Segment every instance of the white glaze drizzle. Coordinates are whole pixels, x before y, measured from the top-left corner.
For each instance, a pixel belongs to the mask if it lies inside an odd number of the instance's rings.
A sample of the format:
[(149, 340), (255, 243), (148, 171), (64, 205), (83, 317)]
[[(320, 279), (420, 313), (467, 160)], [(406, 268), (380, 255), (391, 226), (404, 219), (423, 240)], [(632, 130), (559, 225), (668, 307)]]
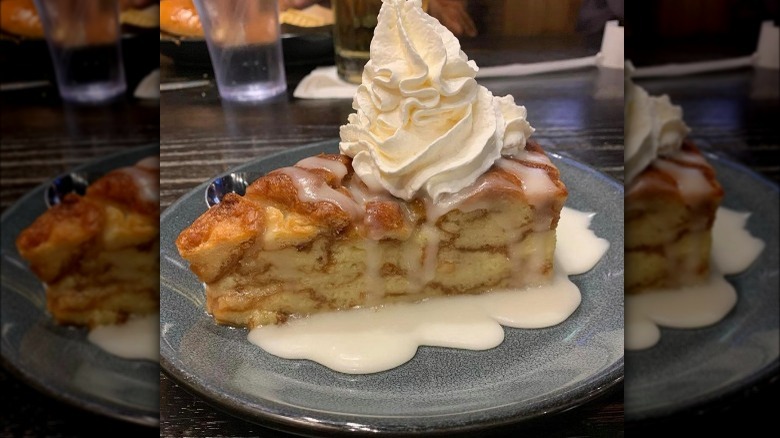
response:
[(348, 173), (347, 167), (342, 163), (340, 161), (327, 159), (320, 156), (311, 156), (313, 157), (308, 157), (298, 162), (295, 166), (298, 167), (308, 169), (325, 169), (337, 177), (340, 182)]
[(700, 168), (681, 165), (667, 160), (660, 159), (653, 162), (653, 166), (673, 177), (683, 197), (686, 202), (694, 203), (701, 199), (705, 199), (713, 193), (713, 187)]
[(501, 178), (489, 175), (482, 175), (474, 183), (460, 191), (455, 193), (450, 193), (442, 195), (436, 204), (430, 201), (426, 202), (426, 215), (429, 222), (436, 223), (442, 217), (451, 211), (456, 210), (460, 210), (464, 212), (468, 212), (489, 206), (493, 199), (487, 199), (482, 202), (474, 201), (478, 196), (486, 191), (497, 190), (503, 188), (510, 190), (517, 190), (517, 188), (509, 182)]
[(332, 188), (326, 183), (324, 179), (303, 169), (292, 167), (286, 167), (277, 171), (288, 176), (295, 187), (299, 200), (303, 202), (315, 202), (326, 201), (334, 204), (351, 216), (354, 219), (362, 216), (363, 210), (353, 199), (341, 192)]
[[(544, 208), (549, 204), (550, 200), (554, 198), (553, 194), (559, 189), (551, 179), (545, 169), (528, 166), (515, 161), (502, 158), (496, 163), (498, 167), (514, 174), (520, 179), (526, 199), (535, 209), (540, 210)], [(549, 229), (549, 222), (546, 227)]]

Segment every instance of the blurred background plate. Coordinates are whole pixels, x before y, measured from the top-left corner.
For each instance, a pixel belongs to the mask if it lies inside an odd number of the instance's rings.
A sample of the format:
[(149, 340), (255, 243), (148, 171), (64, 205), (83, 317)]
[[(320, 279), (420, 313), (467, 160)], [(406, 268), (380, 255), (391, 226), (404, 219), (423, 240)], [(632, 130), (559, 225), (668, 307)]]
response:
[[(334, 63), (333, 52), (332, 26), (324, 26), (307, 28), (283, 24), (281, 28), (282, 34), (282, 45), (285, 65), (293, 66), (306, 65), (325, 65)], [(181, 37), (164, 33), (160, 33), (159, 48), (161, 54), (172, 59), (174, 63), (188, 66), (211, 67), (207, 45), (203, 38)]]
[[(109, 354), (87, 340), (87, 330), (61, 326), (53, 322), (45, 307), (45, 295), (43, 285), (20, 257), (15, 246), (15, 237), (46, 210), (44, 195), (51, 182), (46, 182), (29, 193), (5, 211), (0, 219), (2, 226), (0, 290), (2, 301), (0, 316), (2, 327), (1, 350), (2, 364), (11, 372), (36, 389), (50, 396), (95, 413), (147, 426), (159, 426), (159, 364), (144, 360), (128, 360)], [(155, 144), (116, 153), (78, 167), (72, 170), (93, 173), (105, 173), (110, 170), (133, 164), (145, 157), (159, 154), (159, 145)]]

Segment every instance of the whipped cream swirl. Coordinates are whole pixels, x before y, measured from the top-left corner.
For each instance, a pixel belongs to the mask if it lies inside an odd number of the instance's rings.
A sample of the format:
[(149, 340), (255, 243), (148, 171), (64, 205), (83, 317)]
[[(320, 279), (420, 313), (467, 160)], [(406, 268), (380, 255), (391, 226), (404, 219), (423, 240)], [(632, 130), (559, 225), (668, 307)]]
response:
[(669, 156), (679, 151), (684, 139), (690, 131), (689, 127), (683, 122), (683, 112), (681, 107), (672, 104), (668, 95), (656, 96), (650, 96), (648, 92), (631, 81), (630, 74), (634, 67), (628, 62), (625, 71), (625, 147), (624, 151), (625, 181), (627, 185), (659, 156)]
[(407, 200), (417, 197), (426, 197), (436, 202), (443, 194), (457, 192), (471, 184), (503, 155), (516, 154), (525, 148), (526, 139), (534, 131), (527, 121), (525, 107), (515, 105), (513, 96), (495, 97), (475, 80), (477, 65), (463, 53), (456, 37), (436, 20), (422, 10), (420, 0), (383, 0), (370, 50), (370, 59), (365, 67), (360, 85), (353, 101), (355, 112), (349, 116), (347, 125), (341, 127), (340, 152), (353, 158), (352, 165), (356, 173), (372, 191), (387, 190), (395, 196)]

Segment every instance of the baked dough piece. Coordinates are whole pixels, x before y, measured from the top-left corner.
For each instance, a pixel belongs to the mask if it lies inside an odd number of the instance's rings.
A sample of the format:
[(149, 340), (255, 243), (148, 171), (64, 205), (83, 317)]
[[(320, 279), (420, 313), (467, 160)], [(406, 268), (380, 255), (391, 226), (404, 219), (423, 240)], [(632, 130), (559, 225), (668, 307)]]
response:
[(192, 37), (204, 37), (202, 25), (196, 8), (192, 0), (161, 0), (159, 5), (160, 9), (160, 30), (174, 35)]
[(33, 0), (0, 0), (0, 29), (10, 34), (31, 38), (44, 38), (44, 31)]
[(671, 288), (695, 284), (703, 281), (708, 277), (712, 237), (711, 232), (717, 210), (723, 196), (723, 191), (715, 176), (715, 171), (691, 140), (685, 140), (680, 151), (671, 156), (658, 158), (631, 182), (625, 198), (625, 227), (626, 231), (625, 250), (625, 288), (627, 293), (637, 293), (648, 289)]
[(48, 209), (17, 237), (16, 245), (20, 255), (30, 263), (31, 270), (45, 283), (47, 308), (57, 322), (64, 324), (91, 326), (124, 322), (130, 314), (146, 314), (159, 310), (159, 159), (155, 157), (146, 159), (133, 166), (111, 171), (90, 185), (83, 196), (72, 193), (65, 196), (62, 202)]
[(409, 203), (385, 193), (370, 193), (362, 181), (354, 175), (349, 157), (342, 155), (321, 155), (303, 160), (294, 166), (276, 170), (251, 183), (244, 197), (231, 193), (182, 231), (175, 243), (195, 274), (206, 284), (207, 309), (219, 323), (252, 327), (283, 322), (290, 318), (318, 312), (398, 302), (412, 302), (435, 296), (478, 293), (506, 287), (523, 287), (543, 284), (551, 280), (557, 224), (567, 193), (557, 170), (537, 144), (530, 142), (521, 156), (501, 159), (472, 185), (432, 206), (417, 198)]

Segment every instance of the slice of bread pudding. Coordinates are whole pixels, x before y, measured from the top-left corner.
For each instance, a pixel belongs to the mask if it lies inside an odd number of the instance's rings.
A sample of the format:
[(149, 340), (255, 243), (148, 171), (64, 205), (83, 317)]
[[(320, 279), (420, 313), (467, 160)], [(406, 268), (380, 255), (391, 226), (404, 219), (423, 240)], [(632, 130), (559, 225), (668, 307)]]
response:
[(371, 193), (354, 172), (346, 155), (322, 155), (305, 159), (293, 166), (275, 170), (251, 183), (244, 196), (230, 193), (181, 232), (176, 242), (179, 252), (206, 287), (207, 309), (219, 323), (252, 327), (283, 322), (290, 318), (326, 311), (401, 302), (413, 302), (436, 296), (480, 293), (500, 288), (533, 286), (547, 283), (552, 277), (557, 222), (567, 194), (558, 171), (539, 146), (530, 141), (520, 155), (502, 158), (474, 183), (457, 193), (445, 195), (436, 205), (417, 199), (408, 202), (386, 193)]
[(90, 185), (83, 196), (73, 193), (66, 195), (61, 202), (47, 210), (17, 237), (16, 244), (20, 255), (30, 263), (30, 268), (45, 283), (47, 308), (58, 323), (91, 326), (124, 322), (131, 314), (146, 314), (159, 310), (159, 158), (153, 157), (144, 160), (135, 165), (109, 172)]

